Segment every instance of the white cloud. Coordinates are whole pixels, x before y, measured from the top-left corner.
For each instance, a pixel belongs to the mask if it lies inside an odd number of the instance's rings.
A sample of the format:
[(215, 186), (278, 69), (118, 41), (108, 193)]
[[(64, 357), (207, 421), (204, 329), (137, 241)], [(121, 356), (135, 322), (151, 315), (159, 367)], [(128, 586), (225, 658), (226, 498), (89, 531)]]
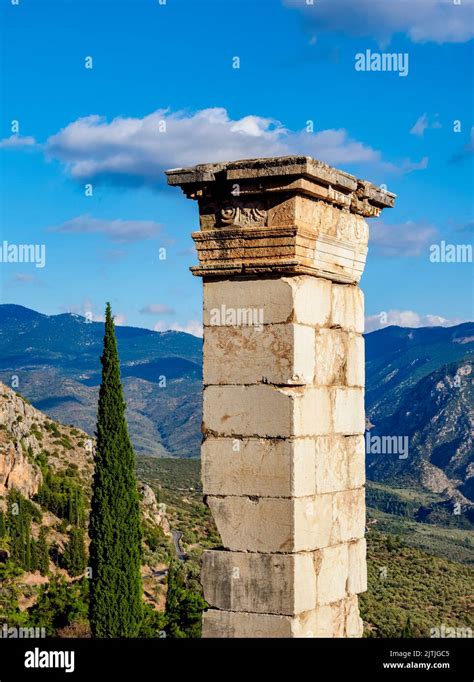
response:
[(126, 319), (127, 319), (125, 315), (121, 313), (118, 313), (114, 315), (114, 322), (116, 326), (124, 326), (126, 323)]
[(96, 312), (96, 307), (93, 302), (89, 298), (85, 298), (80, 304), (74, 304), (68, 305), (62, 309), (62, 312), (66, 312), (84, 317), (86, 320), (91, 321), (104, 322), (106, 317), (102, 314)]
[(413, 126), (410, 130), (410, 134), (418, 136), (423, 137), (425, 130), (430, 129), (438, 129), (442, 126), (436, 118), (431, 124), (427, 113), (425, 113), (419, 117)]
[(413, 127), (411, 128), (410, 133), (411, 134), (419, 136), (423, 136), (423, 135), (429, 124), (428, 121), (428, 117), (426, 113), (419, 117)]
[(173, 309), (168, 306), (164, 304), (157, 303), (155, 304), (150, 304), (146, 306), (139, 311), (142, 314), (155, 315), (160, 314), (167, 315), (171, 315), (175, 313)]
[(470, 131), (470, 137), (468, 142), (464, 146), (461, 151), (455, 154), (452, 159), (455, 163), (469, 157), (474, 153), (474, 125)]
[(24, 273), (15, 273), (12, 278), (13, 281), (23, 283), (31, 283), (37, 281), (37, 279), (34, 274)]
[(36, 142), (34, 137), (28, 136), (22, 136), (15, 134), (7, 138), (0, 140), (0, 148), (15, 148), (28, 147), (35, 146)]
[(171, 330), (172, 331), (178, 331), (187, 333), (195, 336), (202, 337), (203, 335), (203, 327), (202, 323), (196, 320), (190, 320), (183, 325), (178, 323), (174, 323), (170, 324), (162, 322), (157, 323), (154, 327), (154, 331), (159, 331), (159, 332)]
[(436, 228), (430, 224), (423, 222), (407, 221), (401, 224), (385, 224), (382, 220), (372, 221), (370, 228), (370, 240), (369, 244), (375, 253), (383, 256), (414, 257), (421, 255), (426, 251), (428, 246), (432, 244), (438, 233)]
[(60, 225), (49, 228), (52, 232), (85, 234), (88, 233), (98, 233), (104, 235), (113, 242), (123, 243), (139, 241), (151, 239), (157, 235), (161, 230), (161, 226), (156, 222), (149, 220), (123, 220), (119, 219), (111, 220), (94, 218), (87, 213), (67, 221)]
[[(105, 322), (105, 317), (103, 313), (97, 313), (97, 307), (90, 298), (85, 297), (81, 304), (72, 304), (62, 308), (62, 311), (83, 317), (85, 318), (85, 323), (92, 322)], [(115, 326), (123, 326), (126, 322), (126, 317), (123, 313), (118, 312), (113, 314)], [(105, 308), (105, 303), (103, 307)]]
[(413, 162), (409, 159), (405, 158), (402, 162), (398, 164), (388, 163), (384, 163), (383, 166), (387, 172), (390, 172), (396, 174), (404, 174), (409, 173), (413, 171), (426, 169), (428, 167), (429, 157), (425, 156), (418, 162)]
[(405, 34), (415, 43), (433, 42), (440, 43), (463, 43), (474, 37), (474, 23), (472, 19), (473, 0), (463, 0), (459, 5), (449, 0), (314, 0), (314, 4), (309, 4), (304, 0), (283, 0), (286, 6), (301, 10), (305, 19), (316, 32), (326, 32), (341, 33), (355, 37), (373, 36), (381, 45), (387, 45), (395, 34)]
[(408, 310), (394, 310), (384, 311), (378, 314), (366, 317), (365, 322), (365, 331), (366, 333), (392, 325), (396, 326), (414, 328), (439, 326), (448, 327), (462, 323), (464, 320), (457, 318), (447, 319), (437, 315), (429, 314), (422, 315), (414, 311)]
[(386, 172), (406, 172), (426, 166), (427, 158), (415, 164), (406, 159), (399, 165), (383, 161), (380, 152), (351, 137), (346, 129), (329, 129), (312, 133), (288, 130), (282, 123), (273, 119), (250, 115), (233, 121), (224, 108), (209, 108), (193, 113), (182, 111), (172, 113), (168, 110), (160, 109), (140, 119), (118, 117), (109, 122), (103, 117), (94, 115), (76, 120), (48, 139), (45, 146), (47, 156), (61, 161), (72, 177), (84, 181), (106, 182), (126, 186), (155, 185), (165, 183), (164, 170), (200, 163), (294, 154), (310, 155), (332, 165), (343, 165), (357, 163), (370, 164)]

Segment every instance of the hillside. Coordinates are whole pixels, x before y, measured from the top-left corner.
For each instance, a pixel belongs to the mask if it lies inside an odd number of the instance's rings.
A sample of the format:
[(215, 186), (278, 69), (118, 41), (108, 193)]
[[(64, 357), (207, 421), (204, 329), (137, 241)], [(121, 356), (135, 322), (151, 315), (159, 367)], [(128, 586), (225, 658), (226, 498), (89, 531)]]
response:
[[(17, 305), (0, 305), (0, 380), (12, 386), (12, 376), (19, 379), (18, 389), (36, 407), (62, 423), (72, 423), (93, 436), (95, 424), (104, 325), (74, 314), (47, 316)], [(140, 328), (117, 326), (116, 332), (121, 360), (124, 392), (128, 407), (127, 416), (131, 435), (136, 451), (156, 456), (194, 456), (198, 455), (200, 439), (201, 340), (191, 335), (172, 331), (162, 333)]]
[[(51, 420), (10, 389), (0, 384), (0, 510), (0, 623), (7, 621), (10, 626), (43, 627), (48, 634), (62, 637), (88, 636), (87, 605), (88, 581), (82, 576), (86, 566), (86, 530), (94, 443), (90, 448), (86, 434), (71, 426), (64, 426)], [(430, 636), (430, 628), (439, 624), (474, 627), (469, 615), (472, 571), (466, 564), (473, 562), (472, 530), (444, 528), (413, 520), (421, 509), (437, 503), (439, 495), (400, 490), (396, 495), (389, 487), (369, 483), (368, 533), (369, 591), (361, 598), (361, 610), (365, 623), (365, 636), (400, 636), (409, 615), (413, 635)], [(150, 607), (142, 636), (157, 637), (163, 626), (166, 586), (163, 582), (171, 559), (176, 555), (177, 538), (188, 559), (185, 563), (188, 589), (198, 594), (201, 557), (203, 549), (219, 545), (220, 541), (208, 509), (202, 502), (199, 460), (141, 457), (136, 464), (140, 485), (144, 537), (143, 576), (146, 601)], [(71, 552), (72, 537), (83, 539), (83, 557)], [(11, 510), (14, 503), (19, 504), (21, 525), (12, 520)], [(413, 530), (414, 526), (429, 530), (427, 535)], [(380, 568), (386, 566), (387, 573), (381, 582)], [(447, 560), (455, 555), (463, 564)], [(419, 548), (426, 543), (429, 554)], [(396, 513), (380, 512), (379, 507)], [(9, 556), (5, 564), (2, 552)], [(433, 538), (430, 546), (426, 537)]]
[[(443, 492), (445, 503), (467, 505), (473, 502), (473, 465), (472, 428), (469, 417), (474, 408), (471, 373), (474, 348), (474, 323), (465, 323), (452, 327), (435, 327), (412, 329), (391, 326), (366, 335), (366, 407), (371, 436), (401, 436), (409, 439), (409, 457), (400, 460), (396, 455), (367, 455), (369, 479), (407, 487), (420, 486), (432, 491)], [(0, 379), (11, 386), (13, 376), (19, 379), (18, 390), (38, 408), (62, 423), (72, 423), (93, 436), (94, 432), (103, 325), (72, 314), (47, 316), (20, 306), (0, 304)], [(117, 334), (130, 432), (137, 454), (162, 457), (199, 457), (201, 438), (201, 379), (202, 341), (190, 335), (177, 332), (155, 332), (144, 329), (118, 326)]]
[[(44, 627), (46, 633), (64, 636), (88, 636), (87, 608), (88, 588), (86, 577), (88, 539), (87, 532), (95, 443), (86, 433), (74, 427), (59, 424), (31, 406), (23, 397), (0, 383), (0, 624), (5, 621), (11, 626)], [(166, 568), (169, 555), (173, 553), (172, 535), (165, 508), (159, 506), (154, 493), (145, 483), (139, 483), (144, 543), (142, 574), (147, 604), (160, 615), (164, 604), (165, 590), (154, 574)]]
[(394, 413), (398, 408), (400, 402), (408, 389), (415, 386), (420, 380), (443, 366), (456, 362), (472, 360), (474, 352), (474, 323), (469, 322), (450, 327), (405, 328), (390, 326), (365, 335), (366, 355), (366, 409), (372, 421), (377, 421)]
[(418, 486), (436, 492), (444, 492), (454, 505), (457, 501), (462, 507), (474, 500), (473, 425), (474, 391), (472, 362), (461, 360), (442, 367), (429, 374), (407, 388), (399, 400), (397, 409), (387, 417), (371, 418), (373, 425), (369, 437), (388, 436), (407, 439), (408, 450), (403, 457), (390, 453), (367, 453), (367, 473), (369, 478), (397, 485)]
[[(399, 490), (395, 501), (388, 496), (393, 496), (392, 489), (387, 486), (368, 483), (368, 525), (367, 530), (369, 591), (361, 596), (360, 606), (365, 625), (364, 635), (370, 637), (396, 637), (401, 635), (409, 615), (413, 636), (429, 637), (431, 628), (444, 623), (446, 626), (474, 628), (472, 613), (472, 587), (474, 576), (474, 534), (472, 530), (451, 528), (413, 520), (420, 509), (435, 504), (441, 499), (441, 495)], [(158, 492), (161, 500), (166, 501), (173, 526), (182, 532), (185, 546), (197, 559), (205, 548), (219, 545), (219, 539), (207, 510), (201, 502), (200, 462), (175, 459), (155, 459), (140, 457), (137, 464), (139, 476)], [(381, 512), (376, 507), (391, 505), (393, 514)], [(380, 574), (383, 567), (387, 568), (386, 577)], [(374, 495), (374, 487), (380, 495)]]

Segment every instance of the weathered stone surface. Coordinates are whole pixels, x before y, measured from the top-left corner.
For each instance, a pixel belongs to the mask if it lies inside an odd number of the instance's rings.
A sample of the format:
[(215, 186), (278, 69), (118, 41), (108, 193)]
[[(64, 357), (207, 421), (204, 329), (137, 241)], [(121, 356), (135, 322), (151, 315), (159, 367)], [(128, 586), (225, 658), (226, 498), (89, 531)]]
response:
[(363, 336), (350, 332), (349, 332), (347, 340), (346, 370), (345, 379), (345, 385), (350, 386), (361, 387), (365, 387), (365, 344)]
[(367, 591), (367, 572), (366, 549), (366, 539), (361, 539), (348, 544), (348, 554), (349, 564), (347, 588), (347, 592), (350, 594), (357, 594)]
[(315, 452), (315, 492), (320, 494), (360, 488), (365, 482), (365, 447), (363, 435), (356, 436), (330, 435), (318, 437), (314, 440)]
[[(303, 275), (295, 277), (273, 279), (205, 281), (203, 287), (204, 300), (203, 317), (205, 326), (230, 326), (249, 325), (262, 324), (294, 323), (318, 326), (323, 326), (329, 323), (331, 311), (331, 281)], [(242, 320), (236, 325), (235, 319)]]
[(363, 293), (358, 287), (349, 285), (337, 284), (333, 284), (332, 289), (331, 322), (331, 326), (361, 333), (364, 331), (364, 304)]
[[(377, 216), (384, 207), (393, 205), (395, 196), (308, 157), (281, 157), (276, 159), (257, 159), (196, 166), (191, 168), (168, 171), (168, 184), (180, 185), (188, 196), (199, 201), (201, 232), (192, 234), (197, 247), (200, 265), (191, 269), (198, 276), (220, 276), (255, 273), (306, 273), (340, 282), (358, 283), (364, 267), (367, 252), (368, 230), (363, 217)], [(308, 238), (312, 240), (311, 253), (306, 253)]]
[(363, 636), (363, 622), (360, 616), (359, 612), (357, 596), (356, 595), (347, 597), (344, 604), (345, 614), (345, 631), (344, 636), (350, 638), (359, 638)]
[(332, 409), (334, 433), (338, 434), (351, 435), (363, 434), (365, 431), (364, 389), (357, 387), (335, 388), (333, 394), (333, 404)]
[(331, 429), (331, 397), (328, 388), (308, 387), (278, 387), (271, 385), (260, 384), (247, 386), (208, 386), (204, 388), (203, 413), (204, 432), (217, 436), (268, 437), (314, 436), (328, 434)]
[(313, 555), (317, 586), (316, 591), (317, 605), (329, 604), (342, 599), (346, 596), (346, 585), (348, 577), (349, 565), (348, 545), (344, 544), (338, 544), (316, 551)]
[(365, 490), (358, 489), (298, 498), (243, 497), (231, 496), (222, 497), (209, 495), (206, 500), (210, 508), (224, 547), (228, 550), (271, 553), (311, 551), (364, 537), (365, 521)]
[(278, 497), (300, 497), (315, 494), (315, 451), (313, 439), (305, 438), (288, 440), (278, 439), (246, 439), (218, 438), (208, 437), (203, 442), (201, 456), (203, 491), (205, 495), (224, 495)]
[(293, 552), (307, 548), (297, 546), (294, 533), (294, 507), (298, 500), (302, 500), (302, 505), (306, 505), (308, 498), (275, 498), (253, 497), (217, 497), (208, 495), (206, 499), (215, 522), (224, 547), (233, 551), (245, 551), (271, 553), (276, 552)]
[(347, 334), (344, 330), (324, 328), (316, 331), (315, 354), (315, 383), (322, 386), (340, 385), (344, 386), (346, 382), (347, 338)]
[(348, 207), (355, 213), (372, 215), (369, 205), (379, 209), (394, 206), (395, 194), (384, 191), (368, 182), (359, 180), (346, 172), (336, 169), (308, 156), (287, 156), (282, 157), (249, 159), (216, 163), (200, 164), (193, 167), (173, 169), (166, 172), (169, 185), (180, 185), (189, 196), (194, 197), (218, 196), (212, 184), (219, 178), (221, 189), (227, 181), (230, 190), (235, 189), (236, 181), (241, 181), (238, 194), (245, 193), (262, 193), (262, 183), (268, 180), (270, 188), (288, 193), (288, 185), (294, 182), (294, 178), (304, 178), (308, 183), (305, 193), (311, 193), (311, 186), (316, 197), (325, 194), (329, 202)]
[(364, 340), (361, 335), (338, 328), (321, 328), (316, 331), (315, 354), (315, 381), (317, 385), (333, 386), (363, 387), (365, 378), (364, 363)]
[(203, 381), (204, 385), (215, 384), (235, 384), (270, 383), (280, 385), (302, 385), (312, 383), (314, 375), (314, 344), (315, 340), (314, 331), (311, 327), (293, 324), (274, 324), (258, 326), (211, 326), (206, 329), (203, 348)]
[(364, 467), (364, 308), (362, 292), (355, 286), (363, 273), (367, 254), (368, 228), (365, 218), (377, 216), (383, 208), (393, 206), (395, 195), (308, 157), (296, 156), (206, 164), (167, 172), (169, 185), (180, 185), (187, 196), (199, 202), (200, 231), (192, 234), (200, 262), (191, 272), (204, 278), (204, 391), (202, 465), (203, 489), (226, 551), (209, 551), (204, 556), (203, 579), (205, 595), (213, 608), (204, 615), (203, 637), (359, 637), (362, 633), (356, 594), (366, 589)]
[(293, 634), (293, 624), (295, 619), (289, 616), (226, 611), (210, 609), (203, 613), (202, 638), (291, 638)]
[(312, 552), (277, 554), (207, 550), (203, 556), (202, 582), (204, 590), (204, 597), (210, 606), (221, 610), (262, 613), (281, 615), (294, 615), (315, 610), (318, 606), (329, 605), (344, 599), (348, 594), (355, 594), (366, 590), (365, 553), (365, 540), (339, 544)]
[(344, 491), (334, 494), (334, 503), (333, 516), (334, 520), (333, 533), (333, 537), (343, 542), (360, 539), (364, 537), (364, 533), (366, 520), (365, 497), (365, 488)]
[(362, 622), (359, 615), (356, 597), (351, 596), (333, 604), (318, 607), (314, 610), (293, 616), (288, 616), (242, 612), (223, 611), (210, 609), (203, 614), (203, 631), (202, 636), (208, 638), (311, 638), (334, 637), (362, 637)]
[(271, 554), (228, 552), (212, 550), (204, 552), (202, 578), (205, 599), (212, 606), (224, 610), (293, 615), (314, 608), (316, 603), (316, 586), (315, 564), (311, 553), (287, 554)]
[(320, 495), (316, 497), (288, 498), (258, 497), (220, 497), (208, 496), (207, 500), (218, 529), (224, 547), (233, 551), (252, 552), (296, 552), (313, 550), (330, 544), (333, 526), (333, 500), (331, 495)]

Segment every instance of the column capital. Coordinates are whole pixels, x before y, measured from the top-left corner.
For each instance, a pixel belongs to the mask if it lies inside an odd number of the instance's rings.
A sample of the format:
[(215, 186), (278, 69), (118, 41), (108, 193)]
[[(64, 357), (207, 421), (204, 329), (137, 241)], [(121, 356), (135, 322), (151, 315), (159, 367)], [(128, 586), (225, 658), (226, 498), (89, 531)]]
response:
[(192, 234), (198, 252), (199, 266), (191, 268), (193, 274), (206, 277), (226, 277), (265, 274), (307, 274), (345, 283), (358, 283), (363, 270), (367, 253), (368, 229), (365, 218), (378, 216), (384, 208), (394, 207), (395, 195), (376, 186), (307, 156), (288, 156), (252, 159), (200, 165), (166, 171), (168, 184), (180, 186), (187, 197), (198, 201), (201, 230)]

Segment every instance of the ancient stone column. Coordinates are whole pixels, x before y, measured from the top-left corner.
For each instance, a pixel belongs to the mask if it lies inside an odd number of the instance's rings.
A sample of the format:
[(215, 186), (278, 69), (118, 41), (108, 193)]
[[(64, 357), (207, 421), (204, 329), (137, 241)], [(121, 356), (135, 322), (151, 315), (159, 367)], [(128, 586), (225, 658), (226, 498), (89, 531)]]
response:
[(363, 634), (357, 595), (366, 590), (364, 431), (364, 322), (363, 295), (358, 286), (367, 255), (368, 227), (365, 218), (379, 215), (383, 208), (394, 206), (394, 195), (309, 157), (284, 157), (211, 164), (167, 171), (169, 185), (177, 185), (199, 205), (200, 231), (192, 233), (200, 262), (191, 272), (203, 278), (204, 302), (202, 479), (204, 492), (222, 540), (222, 547), (204, 553), (202, 577), (205, 597), (211, 608), (204, 614), (203, 637), (359, 637)]

